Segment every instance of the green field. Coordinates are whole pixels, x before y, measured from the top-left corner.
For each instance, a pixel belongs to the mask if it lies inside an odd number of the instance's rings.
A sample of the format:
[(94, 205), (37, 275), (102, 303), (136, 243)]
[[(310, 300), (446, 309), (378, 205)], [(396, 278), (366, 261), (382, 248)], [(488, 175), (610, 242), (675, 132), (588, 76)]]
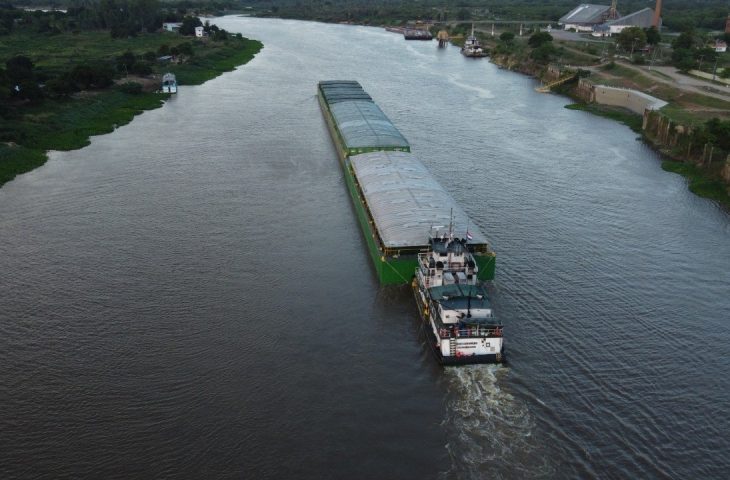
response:
[[(16, 176), (44, 164), (46, 150), (74, 150), (89, 144), (89, 136), (107, 133), (128, 122), (141, 112), (161, 106), (168, 95), (155, 93), (128, 94), (114, 88), (83, 92), (66, 99), (46, 99), (36, 105), (21, 104), (8, 108), (0, 118), (0, 186)], [(127, 50), (139, 55), (156, 50), (162, 45), (172, 46), (192, 39), (171, 33), (148, 34), (126, 39), (112, 39), (108, 32), (84, 32), (77, 34), (63, 34), (49, 37), (21, 32), (3, 38), (0, 44), (0, 59), (5, 59), (17, 54), (27, 55), (34, 63), (39, 74), (49, 75), (67, 71), (81, 63), (110, 62)], [(225, 42), (193, 42), (194, 54), (186, 63), (161, 65), (154, 67), (158, 72), (169, 71), (176, 73), (180, 85), (200, 84), (249, 61), (263, 47), (260, 42), (243, 38), (232, 37)]]

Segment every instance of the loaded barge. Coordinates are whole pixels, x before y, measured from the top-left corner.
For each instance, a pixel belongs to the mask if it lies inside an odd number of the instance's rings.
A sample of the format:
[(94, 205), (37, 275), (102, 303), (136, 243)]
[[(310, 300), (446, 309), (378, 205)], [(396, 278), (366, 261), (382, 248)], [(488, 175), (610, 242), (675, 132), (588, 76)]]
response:
[(463, 232), (456, 228), (455, 232), (470, 240), (464, 244), (476, 263), (477, 279), (481, 281), (492, 280), (494, 276), (496, 255), (489, 247), (485, 236), (410, 150), (410, 145), (357, 81), (319, 81), (318, 88), (318, 99), (340, 159), (346, 181), (378, 278), (382, 284), (410, 284), (417, 268), (419, 255), (429, 251), (432, 232), (437, 226), (454, 225), (462, 227)]

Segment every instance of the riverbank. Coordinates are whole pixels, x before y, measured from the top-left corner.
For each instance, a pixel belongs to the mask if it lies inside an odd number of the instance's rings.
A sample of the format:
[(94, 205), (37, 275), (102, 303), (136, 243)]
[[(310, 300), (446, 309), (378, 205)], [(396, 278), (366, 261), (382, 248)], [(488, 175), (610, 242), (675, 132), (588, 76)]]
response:
[[(117, 81), (118, 85), (104, 89), (82, 91), (64, 98), (46, 99), (36, 104), (17, 104), (3, 112), (0, 122), (3, 143), (0, 143), (0, 187), (17, 175), (30, 171), (44, 164), (49, 150), (74, 150), (88, 145), (91, 136), (108, 133), (129, 122), (139, 113), (162, 106), (169, 94), (131, 90), (123, 86), (126, 81), (136, 83), (134, 77)], [(42, 68), (50, 69), (67, 67), (74, 52), (82, 58), (77, 61), (114, 57), (128, 51), (141, 55), (150, 51), (156, 52), (161, 46), (190, 41), (184, 37), (172, 34), (152, 34), (111, 42), (107, 32), (86, 32), (68, 39), (73, 47), (67, 47), (58, 55), (51, 57), (45, 56), (54, 45), (63, 44), (63, 39), (53, 39), (53, 45), (44, 44), (36, 40), (16, 38), (16, 42), (7, 42), (3, 50), (17, 48), (26, 40), (23, 52)], [(184, 95), (184, 86), (201, 84), (250, 61), (263, 47), (262, 42), (232, 35), (225, 42), (199, 41), (194, 44), (194, 54), (180, 62), (157, 66), (156, 70), (175, 73)], [(146, 76), (156, 83), (159, 71)], [(44, 58), (49, 58), (57, 64), (42, 63)], [(8, 52), (0, 50), (6, 57)]]
[[(721, 140), (706, 125), (709, 120), (718, 116), (724, 120), (730, 113), (730, 103), (695, 93), (682, 92), (666, 85), (657, 85), (640, 72), (621, 65), (610, 64), (602, 68), (591, 70), (590, 75), (592, 81), (648, 93), (670, 99), (670, 103), (659, 110), (654, 111), (648, 119), (627, 109), (595, 103), (588, 103), (578, 88), (578, 78), (551, 90), (578, 102), (565, 107), (569, 109), (585, 111), (621, 122), (640, 134), (645, 143), (662, 156), (662, 169), (682, 175), (687, 178), (689, 190), (699, 196), (716, 201), (726, 209), (730, 209), (730, 183), (724, 173), (726, 168), (722, 151), (710, 143), (711, 139)], [(527, 58), (510, 55), (493, 55), (489, 60), (501, 67), (531, 76), (546, 82), (553, 81), (561, 75), (560, 71), (539, 64)], [(671, 134), (657, 135), (654, 131), (659, 123)], [(712, 153), (707, 158), (708, 146), (710, 152), (716, 151), (721, 161), (712, 163)]]

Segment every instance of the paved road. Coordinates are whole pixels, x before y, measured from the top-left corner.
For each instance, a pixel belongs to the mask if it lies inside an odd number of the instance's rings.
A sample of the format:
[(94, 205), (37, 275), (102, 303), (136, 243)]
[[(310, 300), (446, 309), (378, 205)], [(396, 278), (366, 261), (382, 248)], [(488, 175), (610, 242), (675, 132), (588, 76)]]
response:
[(665, 66), (656, 66), (652, 67), (635, 65), (621, 62), (621, 66), (634, 70), (639, 71), (656, 81), (667, 84), (685, 91), (693, 92), (720, 99), (730, 101), (730, 88), (719, 86), (708, 81), (700, 79), (679, 73), (675, 67)]

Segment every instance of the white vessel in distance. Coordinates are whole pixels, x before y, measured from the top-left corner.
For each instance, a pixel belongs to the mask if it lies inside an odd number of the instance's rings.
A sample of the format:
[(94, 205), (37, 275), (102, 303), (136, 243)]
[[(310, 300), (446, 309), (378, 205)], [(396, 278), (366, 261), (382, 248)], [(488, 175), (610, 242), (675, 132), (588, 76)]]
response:
[(162, 88), (161, 86), (162, 93), (177, 93), (177, 84), (175, 75), (172, 73), (165, 73), (162, 78)]
[(483, 363), (501, 363), (505, 361), (503, 325), (495, 316), (485, 288), (479, 283), (477, 277), (478, 267), (467, 247), (469, 233), (463, 238), (455, 238), (450, 227), (448, 233), (431, 235), (428, 252), (418, 254), (418, 264), (413, 282), (414, 294), (425, 329), (428, 341), (441, 364), (448, 365)]
[(467, 37), (462, 48), (461, 47), (461, 52), (464, 56), (471, 57), (483, 57), (488, 56), (486, 52), (481, 45), (481, 44), (474, 34), (474, 25), (472, 25), (471, 35)]

